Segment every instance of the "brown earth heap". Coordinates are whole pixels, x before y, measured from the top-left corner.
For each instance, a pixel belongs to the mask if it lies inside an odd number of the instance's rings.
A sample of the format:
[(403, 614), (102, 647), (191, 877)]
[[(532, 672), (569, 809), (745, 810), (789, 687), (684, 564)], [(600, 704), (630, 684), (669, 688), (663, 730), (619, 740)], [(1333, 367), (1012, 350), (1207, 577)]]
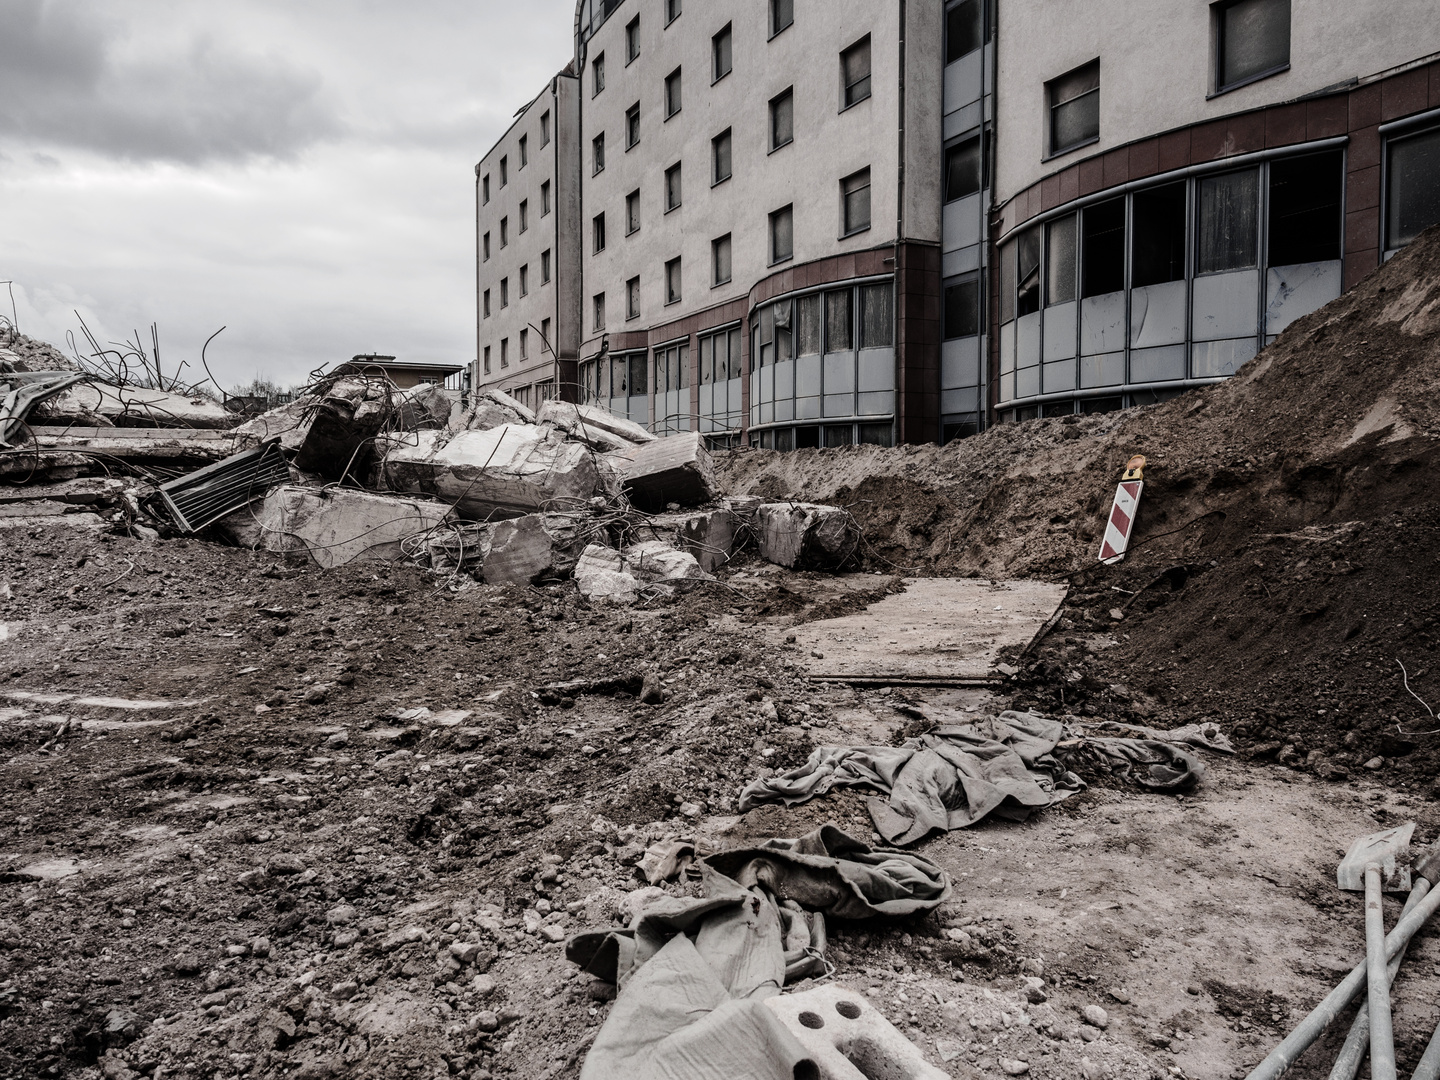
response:
[[(1404, 734), (1440, 727), (1402, 684), (1401, 662), (1418, 697), (1440, 705), (1440, 673), (1435, 662), (1440, 503), (1436, 472), (1440, 409), (1440, 229), (1433, 229), (1351, 292), (1294, 324), (1232, 380), (1153, 407), (1099, 416), (1069, 416), (1003, 426), (947, 447), (813, 449), (789, 454), (747, 450), (721, 456), (721, 478), (731, 491), (847, 504), (866, 530), (868, 565), (916, 573), (1067, 578), (1075, 585), (1060, 632), (1108, 629), (1126, 617), (1112, 648), (1107, 637), (1055, 639), (1026, 676), (1053, 687), (1039, 697), (1047, 705), (1119, 707), (1181, 721), (1207, 715), (1230, 721), (1251, 752), (1303, 764), (1337, 778), (1378, 756), (1398, 783), (1434, 775), (1437, 739)], [(1147, 455), (1146, 488), (1131, 555), (1118, 567), (1101, 567), (1095, 557), (1115, 483), (1132, 453)]]

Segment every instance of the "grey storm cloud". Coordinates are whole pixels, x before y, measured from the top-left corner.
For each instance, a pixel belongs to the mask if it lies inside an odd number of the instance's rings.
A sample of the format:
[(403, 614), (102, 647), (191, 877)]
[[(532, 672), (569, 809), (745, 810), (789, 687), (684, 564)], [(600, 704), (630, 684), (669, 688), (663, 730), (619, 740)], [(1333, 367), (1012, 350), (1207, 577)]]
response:
[(147, 49), (145, 41), (130, 40), (126, 25), (97, 12), (55, 0), (0, 0), (0, 137), (90, 151), (122, 161), (165, 161), (189, 165), (257, 158), (288, 159), (314, 143), (341, 134), (344, 124), (324, 99), (321, 75), (280, 57), (240, 52), (209, 35), (194, 35), (182, 49)]

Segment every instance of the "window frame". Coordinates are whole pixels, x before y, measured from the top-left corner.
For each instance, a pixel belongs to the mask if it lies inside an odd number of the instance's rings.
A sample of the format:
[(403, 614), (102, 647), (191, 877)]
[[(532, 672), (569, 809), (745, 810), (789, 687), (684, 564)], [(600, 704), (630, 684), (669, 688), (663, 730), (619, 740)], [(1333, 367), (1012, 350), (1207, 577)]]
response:
[(665, 0), (665, 11), (666, 19), (665, 24), (666, 28), (683, 14), (683, 4), (682, 0)]
[(483, 370), (483, 374), (487, 375), (491, 374), (491, 346), (485, 345), (482, 354)]
[(487, 288), (483, 290), (482, 297), (482, 319), (487, 319), (491, 317), (491, 290)]
[[(683, 65), (677, 67), (664, 78), (663, 97), (665, 112), (664, 122), (667, 122), (683, 110), (683, 86), (682, 79)], [(672, 89), (674, 93), (674, 99), (672, 102)]]
[(1207, 96), (1209, 100), (1290, 70), (1291, 47), (1293, 43), (1293, 7), (1290, 0), (1271, 0), (1271, 2), (1285, 2), (1287, 9), (1287, 33), (1286, 58), (1284, 62), (1228, 83), (1223, 81), (1225, 38), (1225, 13), (1246, 0), (1217, 0), (1210, 5), (1211, 19), (1211, 46), (1212, 54), (1210, 66), (1211, 89)]
[(592, 176), (597, 175), (605, 170), (605, 133), (602, 131), (592, 138)]
[(592, 83), (592, 99), (604, 92), (606, 85), (605, 62), (606, 58), (604, 51), (600, 51), (591, 61)]
[(1392, 160), (1395, 146), (1426, 137), (1440, 137), (1440, 122), (1435, 119), (1431, 110), (1410, 118), (1405, 118), (1382, 126), (1380, 156), (1381, 165), (1380, 192), (1379, 252), (1382, 260), (1389, 258), (1414, 242), (1414, 239), (1392, 247), (1391, 227), (1395, 201), (1391, 192), (1393, 167)]
[[(1102, 88), (1100, 58), (1095, 58), (1068, 70), (1044, 82), (1045, 109), (1045, 151), (1041, 161), (1048, 161), (1098, 143), (1101, 137), (1100, 130), (1099, 97)], [(1056, 109), (1080, 100), (1092, 94), (1096, 95), (1096, 129), (1094, 134), (1059, 148), (1054, 145)], [(1062, 101), (1055, 101), (1055, 88), (1061, 81), (1076, 75), (1093, 66), (1096, 72), (1096, 85), (1091, 89)]]
[(501, 338), (500, 347), (500, 365), (502, 370), (509, 368), (509, 337)]
[(550, 129), (551, 127), (551, 114), (549, 110), (545, 110), (540, 117), (541, 148), (548, 146), (551, 139)]
[(638, 13), (626, 26), (625, 31), (626, 53), (626, 68), (638, 58), (641, 52), (640, 43), (640, 17)]
[[(728, 128), (711, 138), (712, 179), (710, 186), (713, 188), (733, 178), (733, 128)], [(718, 175), (719, 157), (719, 150), (722, 139), (727, 145), (727, 156), (728, 160), (727, 171), (724, 176)]]
[(552, 254), (551, 249), (545, 249), (541, 254), (541, 284), (548, 284), (551, 280), (552, 272)]
[(517, 359), (523, 363), (528, 357), (528, 327), (524, 327), (520, 329), (518, 337), (518, 355)]
[[(640, 200), (640, 188), (626, 195), (626, 236), (630, 236), (640, 231), (641, 225)], [(631, 211), (633, 205), (634, 211), (633, 217)]]
[[(839, 239), (843, 240), (870, 230), (873, 224), (873, 208), (871, 204), (872, 178), (870, 166), (866, 166), (839, 180), (841, 197), (841, 233)], [(852, 227), (850, 223), (850, 197), (864, 189), (867, 214), (864, 225)], [(858, 180), (863, 177), (863, 186), (857, 184), (854, 190), (847, 190), (847, 186), (850, 182)]]
[[(712, 86), (731, 74), (734, 70), (733, 53), (733, 23), (727, 23), (722, 29), (712, 36)], [(722, 39), (724, 39), (727, 53), (727, 66), (723, 72), (718, 71), (719, 61), (719, 50)]]
[(502, 155), (499, 162), (500, 188), (503, 190), (508, 184), (508, 155)]
[[(841, 107), (839, 112), (843, 113), (869, 99), (873, 96), (873, 52), (872, 35), (867, 33), (840, 52), (840, 69)], [(867, 70), (865, 75), (851, 83), (846, 81), (848, 77), (846, 59), (853, 53), (863, 46), (867, 54)], [(851, 100), (850, 94), (852, 87), (859, 86), (862, 81), (866, 84), (864, 94)]]
[(491, 257), (491, 233), (487, 230), (482, 237), (482, 262), (488, 262)]
[[(677, 210), (683, 205), (683, 179), (682, 162), (676, 162), (664, 170), (663, 179), (663, 187), (665, 206), (665, 215)], [(674, 191), (675, 201), (671, 202), (672, 189), (671, 178), (675, 177)]]
[(517, 171), (523, 171), (528, 164), (528, 134), (520, 135), (517, 146), (519, 159), (519, 165)]
[(605, 294), (603, 291), (592, 296), (592, 332), (604, 331), (606, 326)]
[[(961, 0), (961, 2), (949, 5), (945, 8), (942, 46), (943, 64), (947, 66), (983, 49), (985, 45), (990, 42), (992, 25), (989, 0)], [(951, 14), (964, 7), (965, 3), (976, 3), (979, 7), (980, 25), (979, 42), (977, 47), (951, 57)]]
[[(733, 282), (733, 233), (727, 233), (712, 240), (711, 246), (712, 250), (711, 266), (712, 272), (712, 289)], [(726, 252), (727, 272), (723, 278), (718, 275), (718, 261), (722, 243)]]
[(482, 205), (488, 205), (491, 197), (490, 192), (490, 174), (487, 173), (482, 176)]
[(508, 214), (500, 219), (499, 236), (500, 241), (499, 246), (501, 250), (505, 249), (509, 243)]
[(518, 272), (519, 298), (523, 298), (529, 295), (528, 263), (521, 265)]
[[(795, 20), (794, 13), (794, 0), (768, 0), (769, 31), (767, 41), (772, 40), (794, 24)], [(782, 25), (777, 25), (777, 8), (780, 3), (787, 3), (789, 7), (789, 20)]]
[[(767, 104), (768, 126), (768, 143), (767, 156), (795, 142), (794, 86), (792, 85), (772, 97)], [(789, 136), (782, 142), (776, 142), (776, 126), (777, 106), (788, 102), (789, 110)]]
[[(767, 244), (768, 266), (774, 266), (792, 260), (794, 256), (794, 204), (790, 203), (769, 213), (767, 224)], [(776, 224), (781, 215), (788, 215), (789, 221), (789, 236), (790, 249), (784, 256), (777, 255), (776, 242)]]
[(541, 218), (548, 216), (551, 211), (551, 181), (547, 180), (542, 182), (540, 190), (541, 194)]
[[(683, 265), (681, 256), (677, 256), (664, 262), (665, 303), (666, 307), (683, 302)], [(675, 278), (672, 283), (672, 270)]]
[(507, 309), (509, 305), (509, 281), (508, 277), (503, 277), (500, 282), (500, 309), (503, 310)]
[[(988, 183), (987, 158), (988, 130), (981, 130), (969, 135), (963, 135), (947, 143), (942, 149), (942, 206), (984, 191)], [(974, 191), (968, 191), (960, 195), (951, 195), (950, 180), (950, 160), (953, 153), (972, 146), (973, 143), (978, 161), (978, 184)]]
[(640, 102), (636, 101), (633, 105), (626, 110), (625, 119), (625, 137), (626, 141), (625, 152), (629, 151), (640, 143)]
[(522, 235), (528, 231), (528, 199), (522, 199), (518, 205), (518, 234)]
[(640, 277), (637, 275), (626, 281), (626, 321), (632, 321), (641, 317), (640, 297)]
[(606, 250), (606, 229), (605, 212), (592, 216), (592, 254), (598, 254)]

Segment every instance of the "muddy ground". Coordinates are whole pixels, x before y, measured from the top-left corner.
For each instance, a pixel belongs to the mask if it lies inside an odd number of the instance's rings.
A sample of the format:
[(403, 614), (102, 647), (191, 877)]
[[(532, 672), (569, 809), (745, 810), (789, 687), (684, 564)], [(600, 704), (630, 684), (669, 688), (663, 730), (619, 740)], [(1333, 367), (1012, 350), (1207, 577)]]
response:
[[(613, 922), (648, 841), (695, 835), (704, 849), (804, 831), (826, 820), (872, 839), (862, 798), (854, 792), (736, 817), (733, 801), (747, 779), (798, 763), (820, 742), (891, 742), (915, 723), (900, 707), (928, 702), (993, 711), (1012, 704), (1169, 724), (1188, 717), (1202, 692), (1176, 672), (1208, 664), (1205, 654), (1144, 657), (1142, 633), (1198, 584), (1148, 589), (1118, 623), (1104, 610), (1122, 595), (1089, 585), (1004, 691), (853, 690), (803, 679), (793, 651), (764, 645), (760, 629), (851, 611), (895, 587), (889, 576), (792, 574), (743, 558), (702, 591), (640, 609), (591, 608), (568, 585), (522, 590), (466, 585), (403, 566), (304, 570), (193, 539), (151, 542), (54, 527), (5, 531), (0, 612), (0, 1077), (115, 1077), (575, 1077), (612, 994), (564, 962), (564, 933)], [(1359, 900), (1334, 890), (1333, 862), (1354, 836), (1414, 816), (1428, 842), (1440, 818), (1420, 779), (1357, 768), (1318, 769), (1302, 747), (1220, 760), (1190, 798), (1143, 793), (1110, 777), (1024, 824), (995, 822), (919, 845), (956, 877), (955, 900), (935, 915), (891, 925), (831, 924), (835, 980), (861, 988), (951, 1076), (1004, 1076), (1001, 1060), (1027, 1062), (1034, 1078), (1240, 1077), (1364, 950)], [(1406, 962), (1396, 990), (1400, 1067), (1413, 1067), (1438, 1017), (1440, 949), (1427, 937)], [(1300, 1076), (1324, 1075), (1342, 1031), (1303, 1061)], [(646, 674), (663, 680), (663, 701), (637, 701)], [(1347, 705), (1339, 680), (1316, 700), (1315, 709)], [(1121, 685), (1114, 674), (1128, 663), (1153, 668)], [(1238, 724), (1275, 723), (1258, 703)], [(1107, 1011), (1103, 1031), (1081, 1017), (1094, 1004)], [(585, 679), (600, 693), (545, 688)]]

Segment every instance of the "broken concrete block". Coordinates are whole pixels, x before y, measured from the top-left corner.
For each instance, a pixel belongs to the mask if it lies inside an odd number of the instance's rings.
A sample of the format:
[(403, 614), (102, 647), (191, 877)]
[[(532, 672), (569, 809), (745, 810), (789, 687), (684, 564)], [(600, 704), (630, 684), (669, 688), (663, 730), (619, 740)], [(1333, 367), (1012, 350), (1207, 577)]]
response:
[(714, 501), (720, 495), (712, 458), (704, 446), (703, 436), (695, 431), (658, 439), (635, 448), (618, 450), (606, 455), (619, 468), (626, 492), (636, 507), (657, 514), (671, 504), (694, 506)]
[(321, 387), (317, 392), (271, 410), (234, 429), (241, 446), (254, 446), (277, 437), (282, 447), (295, 453), (294, 464), (299, 469), (334, 480), (345, 474), (362, 475), (371, 461), (370, 441), (379, 433), (390, 411), (391, 388), (384, 380), (342, 376)]
[(265, 549), (274, 552), (304, 552), (320, 567), (331, 568), (357, 561), (398, 561), (406, 556), (401, 543), (410, 538), (421, 538), (444, 524), (452, 516), (448, 507), (441, 503), (341, 488), (320, 489), (286, 486), (269, 493), (260, 508), (259, 519)]
[(549, 399), (542, 404), (537, 416), (538, 423), (548, 424), (564, 432), (571, 437), (603, 452), (607, 452), (656, 441), (657, 437), (642, 426), (612, 414), (607, 410), (593, 405), (581, 405)]
[(186, 396), (155, 389), (117, 386), (93, 380), (73, 386), (35, 407), (31, 423), (93, 422), (92, 417), (120, 426), (178, 428), (228, 429), (234, 427), (235, 417), (218, 402), (199, 395)]
[(536, 422), (536, 414), (513, 397), (499, 390), (489, 389), (475, 394), (470, 407), (451, 425), (454, 430), (488, 430), (507, 424), (532, 424)]
[(395, 395), (395, 404), (398, 410), (400, 427), (405, 430), (443, 429), (452, 427), (452, 418), (460, 408), (461, 392), (457, 390), (448, 390), (436, 384), (422, 384), (410, 389), (401, 391)]
[(480, 519), (582, 508), (593, 496), (613, 497), (618, 491), (618, 478), (610, 465), (579, 444), (565, 441), (557, 432), (529, 425), (508, 424), (488, 430), (468, 430), (453, 434), (428, 431), (382, 436), (378, 442), (383, 457), (379, 472), (383, 489), (430, 494), (454, 505), (463, 518)]
[(620, 604), (632, 604), (638, 597), (639, 582), (635, 577), (624, 571), (621, 554), (617, 551), (600, 545), (593, 544), (586, 547), (574, 570), (574, 577), (580, 592), (589, 599)]
[(674, 516), (678, 519), (676, 530), (678, 546), (693, 555), (704, 572), (710, 573), (729, 562), (736, 548), (740, 525), (739, 517), (728, 508)]
[(574, 569), (587, 546), (590, 534), (594, 529), (587, 515), (555, 513), (530, 515), (494, 524), (491, 528), (487, 549), (483, 555), (482, 576), (487, 584), (514, 584), (527, 585), (543, 579), (566, 576)]
[(701, 568), (695, 557), (688, 552), (680, 551), (663, 541), (648, 541), (626, 548), (623, 554), (623, 569), (639, 581), (647, 583), (683, 579), (702, 579), (708, 576)]
[(850, 514), (841, 508), (825, 505), (787, 502), (764, 504), (757, 509), (755, 528), (760, 555), (768, 561), (787, 568), (826, 570), (837, 569), (858, 550), (860, 539), (859, 530)]

